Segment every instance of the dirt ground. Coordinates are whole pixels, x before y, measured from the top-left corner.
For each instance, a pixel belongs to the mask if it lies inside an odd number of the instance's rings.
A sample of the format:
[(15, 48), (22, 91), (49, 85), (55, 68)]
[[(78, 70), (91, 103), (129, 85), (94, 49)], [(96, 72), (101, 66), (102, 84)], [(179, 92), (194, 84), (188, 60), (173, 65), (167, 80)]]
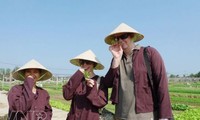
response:
[[(6, 120), (7, 112), (8, 114), (8, 105), (7, 96), (7, 92), (5, 91), (0, 91), (0, 120)], [(67, 112), (59, 109), (53, 108), (53, 115), (52, 120), (66, 120)]]

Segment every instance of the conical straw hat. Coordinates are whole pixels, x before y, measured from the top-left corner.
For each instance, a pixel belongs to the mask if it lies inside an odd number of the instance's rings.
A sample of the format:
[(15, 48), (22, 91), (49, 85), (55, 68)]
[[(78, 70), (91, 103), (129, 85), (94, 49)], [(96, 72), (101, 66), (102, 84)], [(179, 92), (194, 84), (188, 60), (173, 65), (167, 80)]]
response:
[(97, 70), (101, 70), (105, 68), (104, 67), (97, 58), (95, 54), (90, 50), (86, 50), (88, 51), (84, 52), (70, 60), (70, 64), (71, 62), (72, 64), (77, 66), (81, 66), (79, 62), (79, 60), (86, 60), (91, 61), (97, 63), (96, 67), (93, 69)]
[(25, 78), (24, 71), (27, 69), (40, 69), (41, 71), (41, 76), (39, 80), (37, 81), (41, 81), (49, 79), (52, 77), (52, 73), (48, 70), (42, 65), (38, 62), (35, 60), (33, 59), (31, 60), (17, 70), (13, 73), (13, 77), (14, 79), (23, 81)]
[(145, 37), (143, 35), (131, 27), (124, 23), (122, 23), (115, 29), (105, 38), (105, 42), (110, 45), (115, 42), (115, 40), (114, 36), (117, 34), (126, 33), (130, 33), (134, 34), (134, 37), (132, 38), (133, 42), (136, 42), (141, 40)]

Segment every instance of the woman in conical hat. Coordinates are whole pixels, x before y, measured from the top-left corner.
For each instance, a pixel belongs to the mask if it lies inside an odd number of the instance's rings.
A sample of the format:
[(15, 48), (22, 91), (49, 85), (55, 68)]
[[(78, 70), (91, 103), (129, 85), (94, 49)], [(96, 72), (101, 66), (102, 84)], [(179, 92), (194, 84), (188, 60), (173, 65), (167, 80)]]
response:
[(43, 120), (51, 120), (52, 114), (52, 109), (49, 103), (50, 96), (49, 95), (47, 91), (40, 87), (36, 86), (36, 82), (50, 79), (52, 77), (52, 73), (48, 70), (42, 65), (34, 59), (28, 62), (13, 73), (13, 78), (17, 80), (24, 81), (24, 83), (22, 84), (13, 86), (9, 92), (8, 95), (9, 111), (8, 116), (9, 120), (17, 119), (32, 120), (42, 119)]
[[(108, 81), (104, 81), (104, 85), (113, 87), (111, 95), (111, 100), (114, 105), (115, 103), (115, 118), (120, 120), (124, 119), (129, 120), (148, 120), (152, 119), (157, 120), (168, 120), (172, 118), (172, 112), (170, 99), (168, 89), (168, 81), (164, 63), (160, 54), (155, 48), (151, 47), (144, 47), (134, 44), (144, 38), (144, 36), (133, 28), (124, 23), (122, 23), (112, 31), (109, 35), (105, 37), (105, 42), (110, 45), (109, 49), (113, 56), (113, 58), (111, 62), (111, 66), (108, 72), (105, 77)], [(106, 77), (109, 76), (109, 78)]]
[(105, 81), (104, 77), (95, 74), (93, 70), (102, 70), (104, 67), (97, 58), (95, 54), (90, 50), (88, 50), (70, 60), (72, 64), (77, 66), (80, 67), (71, 77), (67, 83), (63, 86), (63, 97), (67, 100), (72, 100), (71, 105), (71, 107), (67, 117), (67, 120), (99, 120), (99, 109), (103, 107), (107, 104), (108, 93), (108, 89), (104, 86), (103, 85), (101, 81)]

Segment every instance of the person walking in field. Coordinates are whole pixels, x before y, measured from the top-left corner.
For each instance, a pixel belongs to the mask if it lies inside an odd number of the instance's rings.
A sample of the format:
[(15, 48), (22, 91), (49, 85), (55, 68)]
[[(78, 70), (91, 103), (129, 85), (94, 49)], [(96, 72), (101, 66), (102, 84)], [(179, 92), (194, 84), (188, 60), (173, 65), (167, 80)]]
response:
[[(172, 119), (172, 111), (169, 93), (168, 90), (168, 81), (164, 63), (159, 53), (155, 48), (151, 47), (145, 47), (148, 58), (149, 65), (150, 65), (149, 70), (145, 63), (144, 52), (144, 47), (134, 44), (144, 38), (143, 35), (131, 27), (124, 23), (121, 23), (117, 28), (112, 31), (109, 35), (105, 37), (105, 43), (110, 44), (109, 49), (113, 56), (110, 68), (108, 72), (105, 77), (108, 80), (104, 81), (104, 85), (108, 87), (112, 87), (111, 100), (114, 105), (115, 103), (115, 119), (118, 120), (167, 120)], [(148, 71), (152, 71), (151, 72), (150, 78), (152, 78), (152, 84), (148, 77)]]
[(47, 91), (42, 88), (37, 86), (36, 82), (50, 79), (52, 77), (52, 73), (48, 70), (45, 67), (35, 60), (31, 60), (13, 73), (13, 77), (14, 79), (23, 81), (23, 84), (13, 86), (8, 93), (8, 99), (9, 107), (8, 120), (51, 120), (52, 116), (52, 108), (49, 103), (50, 96), (49, 95)]
[(76, 57), (70, 60), (72, 64), (80, 67), (71, 77), (68, 82), (64, 85), (63, 86), (63, 97), (67, 100), (71, 100), (71, 105), (70, 110), (67, 117), (67, 120), (99, 120), (99, 112), (100, 108), (102, 108), (107, 104), (108, 94), (108, 88), (107, 88), (101, 83), (104, 79), (104, 77), (95, 74), (94, 70), (102, 70), (104, 67), (97, 58), (95, 54), (90, 50), (84, 52)]

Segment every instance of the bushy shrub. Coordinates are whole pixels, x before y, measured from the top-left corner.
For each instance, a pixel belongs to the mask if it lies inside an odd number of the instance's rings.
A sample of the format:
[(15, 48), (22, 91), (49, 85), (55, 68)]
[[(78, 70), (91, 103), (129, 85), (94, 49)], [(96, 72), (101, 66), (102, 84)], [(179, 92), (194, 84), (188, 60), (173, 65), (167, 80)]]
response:
[(188, 107), (190, 106), (183, 104), (172, 104), (172, 109), (175, 110), (180, 111), (184, 111), (190, 108)]

